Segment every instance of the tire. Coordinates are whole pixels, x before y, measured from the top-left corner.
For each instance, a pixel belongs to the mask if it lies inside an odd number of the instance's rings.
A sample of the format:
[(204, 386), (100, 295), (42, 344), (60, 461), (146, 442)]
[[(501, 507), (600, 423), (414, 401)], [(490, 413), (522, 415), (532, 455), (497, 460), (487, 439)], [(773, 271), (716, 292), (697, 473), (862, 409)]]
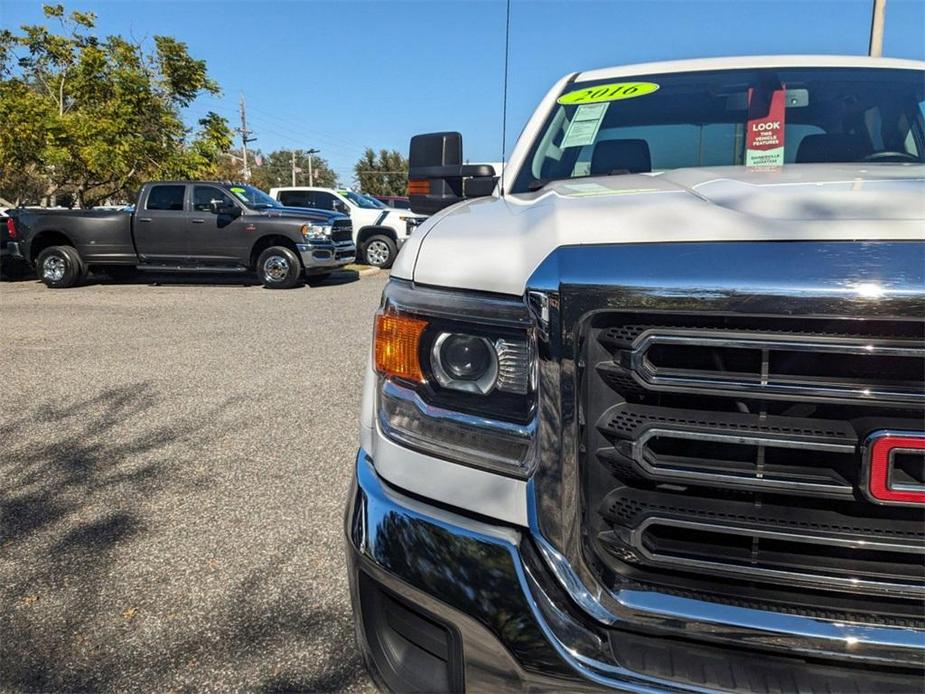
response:
[(295, 287), (301, 279), (302, 267), (300, 259), (291, 249), (283, 246), (273, 246), (263, 251), (258, 258), (256, 266), (258, 277), (265, 287), (269, 289), (289, 289)]
[(364, 262), (368, 265), (385, 269), (390, 268), (394, 262), (398, 251), (396, 244), (390, 237), (383, 235), (375, 235), (366, 240), (362, 246), (362, 250)]
[(37, 257), (35, 266), (38, 277), (47, 287), (55, 289), (72, 287), (81, 283), (86, 276), (87, 269), (76, 250), (70, 246), (52, 246), (41, 251)]

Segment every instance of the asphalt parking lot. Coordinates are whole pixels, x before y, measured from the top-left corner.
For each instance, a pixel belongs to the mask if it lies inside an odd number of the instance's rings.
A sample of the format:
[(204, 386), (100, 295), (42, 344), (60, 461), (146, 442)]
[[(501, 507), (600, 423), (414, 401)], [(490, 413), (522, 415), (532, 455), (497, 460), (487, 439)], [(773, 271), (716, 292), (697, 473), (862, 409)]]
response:
[(320, 286), (277, 292), (224, 279), (171, 278), (164, 284), (105, 282), (70, 290), (51, 291), (34, 281), (0, 283), (0, 478), (0, 689), (66, 690), (372, 690), (355, 647), (343, 554), (342, 515), (357, 442), (357, 417), (372, 320), (386, 277), (341, 273)]

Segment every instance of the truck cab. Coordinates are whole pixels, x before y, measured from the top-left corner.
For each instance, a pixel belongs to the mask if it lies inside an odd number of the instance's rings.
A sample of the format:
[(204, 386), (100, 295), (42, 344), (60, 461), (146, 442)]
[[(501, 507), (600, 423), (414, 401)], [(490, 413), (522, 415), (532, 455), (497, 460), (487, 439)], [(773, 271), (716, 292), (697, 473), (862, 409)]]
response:
[(925, 64), (916, 61), (826, 56), (768, 56), (618, 66), (568, 74), (555, 84), (530, 118), (504, 167), (465, 164), (461, 134), (440, 131), (411, 138), (409, 190), (413, 209), (432, 215), (409, 240), (394, 266), (374, 323), (374, 343), (366, 370), (355, 477), (345, 517), (349, 577), (360, 646), (375, 680), (392, 691), (910, 691), (920, 689), (925, 658), (925, 144)]
[(283, 187), (270, 189), (270, 196), (289, 207), (301, 207), (332, 211), (348, 215), (353, 223), (354, 239), (361, 260), (370, 265), (383, 268), (391, 268), (400, 249), (424, 216), (407, 210), (391, 207), (374, 198), (351, 191), (317, 187)]

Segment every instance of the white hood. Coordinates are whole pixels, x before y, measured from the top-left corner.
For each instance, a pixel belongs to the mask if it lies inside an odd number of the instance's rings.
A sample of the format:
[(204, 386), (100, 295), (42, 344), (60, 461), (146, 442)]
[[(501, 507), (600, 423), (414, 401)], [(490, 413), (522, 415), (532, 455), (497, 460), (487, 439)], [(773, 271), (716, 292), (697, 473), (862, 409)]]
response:
[(551, 183), (538, 193), (477, 199), (454, 206), (423, 223), (402, 250), (392, 274), (423, 284), (521, 295), (532, 272), (557, 247), (570, 245), (706, 241), (802, 240), (925, 240), (925, 166), (890, 164), (798, 164), (771, 171), (758, 171), (740, 167), (692, 168), (660, 173), (573, 179)]

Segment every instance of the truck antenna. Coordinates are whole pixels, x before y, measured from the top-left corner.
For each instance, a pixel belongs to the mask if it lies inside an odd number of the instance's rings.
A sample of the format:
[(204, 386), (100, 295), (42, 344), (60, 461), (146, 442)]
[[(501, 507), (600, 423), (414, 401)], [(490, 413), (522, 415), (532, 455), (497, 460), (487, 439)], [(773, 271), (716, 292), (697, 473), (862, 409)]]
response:
[(504, 194), (504, 173), (506, 166), (506, 115), (508, 84), (509, 41), (511, 12), (511, 0), (507, 0), (506, 5), (505, 43), (504, 66), (503, 89), (502, 124), (502, 166), (500, 174), (500, 192), (503, 197)]

